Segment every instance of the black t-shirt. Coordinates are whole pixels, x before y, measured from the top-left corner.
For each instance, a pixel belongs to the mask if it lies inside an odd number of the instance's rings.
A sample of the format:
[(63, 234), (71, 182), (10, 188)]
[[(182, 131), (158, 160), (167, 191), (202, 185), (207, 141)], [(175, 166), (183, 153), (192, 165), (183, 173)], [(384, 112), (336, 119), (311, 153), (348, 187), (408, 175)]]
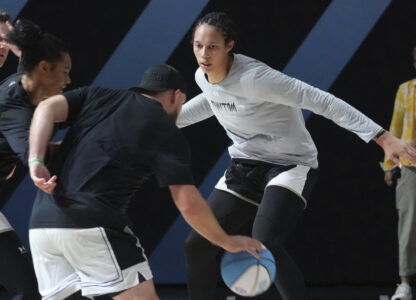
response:
[(28, 151), (28, 135), (31, 121), (35, 107), (30, 102), (27, 94), (21, 85), (22, 73), (16, 73), (3, 80), (0, 86), (0, 180), (4, 179), (11, 171), (19, 158), (26, 166)]
[(189, 165), (190, 157), (188, 146), (183, 135), (166, 113), (160, 103), (131, 90), (115, 90), (96, 87), (86, 87), (64, 93), (69, 105), (68, 123), (70, 127), (62, 143), (59, 155), (48, 166), (51, 173), (59, 176), (53, 196), (39, 191), (34, 204), (29, 228), (85, 228), (99, 226), (121, 228), (130, 223), (125, 213), (130, 200), (145, 179), (154, 173), (160, 186), (183, 184), (194, 184)]

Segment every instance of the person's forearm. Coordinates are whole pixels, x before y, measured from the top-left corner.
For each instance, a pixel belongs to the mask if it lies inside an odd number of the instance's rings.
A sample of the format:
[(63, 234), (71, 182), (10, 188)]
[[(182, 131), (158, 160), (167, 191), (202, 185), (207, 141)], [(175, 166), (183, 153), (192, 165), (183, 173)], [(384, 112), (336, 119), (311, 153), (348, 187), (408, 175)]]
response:
[(200, 194), (198, 190), (193, 186), (189, 185), (179, 189), (171, 188), (172, 195), (176, 205), (187, 222), (191, 227), (201, 235), (214, 244), (226, 249), (228, 245), (229, 237), (224, 231), (216, 219), (212, 211)]
[(188, 126), (206, 119), (214, 115), (208, 102), (203, 94), (199, 94), (199, 95), (193, 98), (183, 105), (182, 109), (176, 121), (176, 125), (181, 128)]
[(44, 159), (47, 149), (49, 141), (53, 133), (54, 125), (55, 123), (67, 121), (68, 115), (68, 104), (66, 98), (62, 95), (57, 95), (41, 102), (36, 109), (32, 120), (29, 137), (29, 161), (35, 159)]
[(53, 111), (44, 103), (40, 103), (35, 111), (32, 121), (30, 129), (29, 138), (29, 156), (28, 160), (30, 161), (34, 159), (44, 159), (48, 144), (53, 132), (55, 116)]

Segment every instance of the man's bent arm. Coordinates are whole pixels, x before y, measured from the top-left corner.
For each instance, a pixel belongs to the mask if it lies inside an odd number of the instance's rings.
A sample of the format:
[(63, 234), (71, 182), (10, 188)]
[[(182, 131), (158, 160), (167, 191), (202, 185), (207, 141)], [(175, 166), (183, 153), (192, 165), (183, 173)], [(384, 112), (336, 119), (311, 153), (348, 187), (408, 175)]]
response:
[(212, 211), (197, 189), (194, 185), (171, 185), (170, 188), (172, 196), (177, 207), (189, 225), (201, 235), (214, 244), (219, 246), (230, 252), (246, 251), (258, 257), (256, 250), (260, 251), (264, 250), (264, 246), (260, 242), (245, 236), (231, 236), (224, 232), (220, 225), (217, 221)]

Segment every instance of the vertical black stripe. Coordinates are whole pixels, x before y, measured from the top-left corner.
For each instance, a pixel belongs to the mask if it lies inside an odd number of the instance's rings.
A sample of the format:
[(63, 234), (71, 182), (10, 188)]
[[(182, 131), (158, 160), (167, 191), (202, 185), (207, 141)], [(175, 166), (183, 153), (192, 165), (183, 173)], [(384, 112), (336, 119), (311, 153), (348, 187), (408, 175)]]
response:
[[(305, 269), (307, 278), (313, 282), (331, 281), (356, 282), (380, 282), (395, 282), (397, 275), (397, 218), (394, 203), (394, 190), (386, 186), (383, 179), (383, 172), (378, 164), (384, 157), (383, 151), (373, 142), (366, 144), (355, 135), (318, 116), (313, 116), (307, 123), (318, 149), (320, 165), (320, 179), (313, 193), (313, 206), (310, 207), (299, 233), (299, 239), (305, 238), (311, 240), (309, 252), (314, 253), (320, 252), (320, 256), (327, 258), (318, 265), (311, 260)], [(416, 1), (392, 1), (383, 15), (331, 88), (330, 92), (346, 100), (388, 130), (392, 115), (395, 95), (399, 84), (415, 77), (415, 71), (412, 65), (411, 51), (416, 42), (416, 19), (414, 15), (416, 8)], [(308, 233), (319, 229), (321, 233), (311, 238)], [(328, 240), (334, 241), (330, 247), (314, 247), (326, 244)], [(333, 265), (344, 271), (335, 272)]]

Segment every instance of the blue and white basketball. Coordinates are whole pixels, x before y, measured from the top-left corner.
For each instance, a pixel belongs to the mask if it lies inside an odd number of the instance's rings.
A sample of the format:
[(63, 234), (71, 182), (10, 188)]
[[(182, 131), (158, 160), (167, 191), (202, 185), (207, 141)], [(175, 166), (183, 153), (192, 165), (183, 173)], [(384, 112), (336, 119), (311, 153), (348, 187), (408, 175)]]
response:
[(270, 251), (266, 249), (265, 251), (259, 252), (260, 260), (256, 259), (254, 256), (247, 252), (242, 252), (234, 253), (226, 252), (221, 261), (221, 274), (226, 285), (235, 293), (242, 296), (249, 297), (256, 296), (265, 292), (273, 282), (276, 274), (276, 267), (274, 258)]

